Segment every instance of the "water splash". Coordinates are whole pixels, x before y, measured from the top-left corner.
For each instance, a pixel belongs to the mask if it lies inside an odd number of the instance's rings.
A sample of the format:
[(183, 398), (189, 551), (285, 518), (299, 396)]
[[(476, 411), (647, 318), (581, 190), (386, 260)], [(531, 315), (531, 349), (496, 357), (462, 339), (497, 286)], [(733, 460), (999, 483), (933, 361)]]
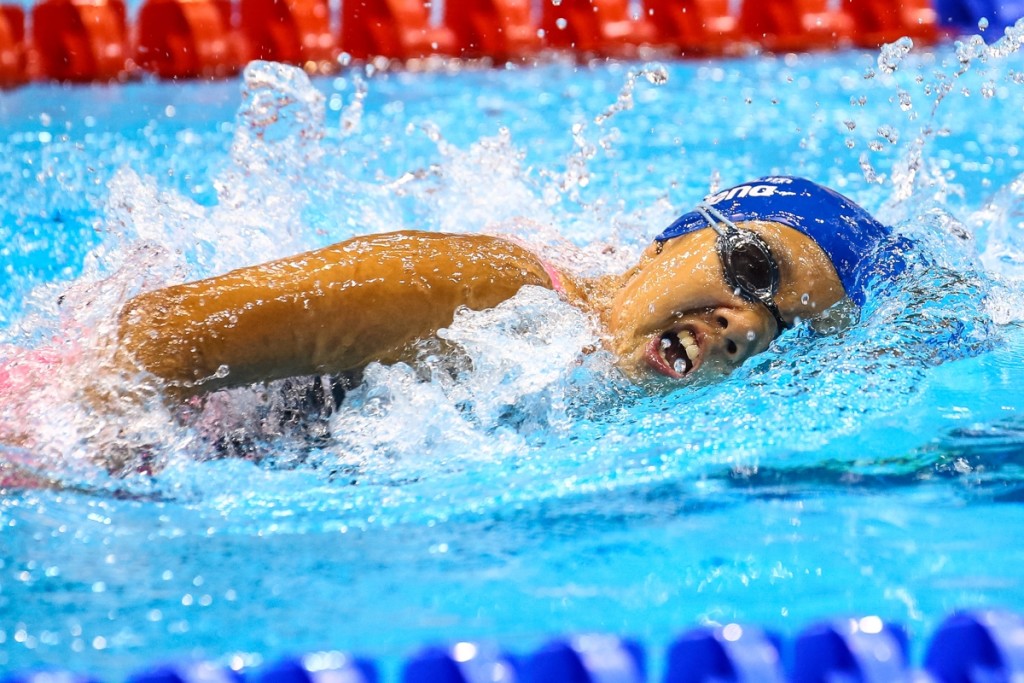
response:
[[(146, 458), (165, 467), (156, 484), (189, 496), (197, 484), (187, 479), (195, 463), (233, 452), (273, 469), (295, 468), (388, 480), (436, 479), (439, 488), (459, 471), (541, 452), (564, 438), (576, 440), (575, 454), (590, 453), (598, 427), (625, 397), (626, 420), (599, 440), (619, 444), (591, 457), (602, 463), (575, 480), (593, 487), (616, 481), (674, 480), (719, 462), (741, 469), (816, 450), (865, 429), (856, 419), (883, 420), (873, 401), (888, 393), (911, 405), (914, 387), (937, 359), (980, 352), (990, 331), (977, 277), (943, 279), (956, 267), (974, 268), (967, 258), (945, 264), (933, 285), (976, 305), (980, 317), (956, 321), (948, 315), (949, 299), (930, 299), (925, 288), (904, 291), (900, 304), (867, 311), (863, 329), (821, 344), (799, 334), (721, 385), (666, 398), (642, 397), (623, 390), (601, 354), (580, 356), (580, 349), (598, 346), (589, 321), (556, 300), (528, 292), (489, 313), (463, 314), (415, 366), (371, 367), (336, 412), (295, 426), (287, 387), (273, 386), (223, 392), (204, 404), (173, 412), (158, 403), (145, 403), (148, 415), (120, 416), (136, 434), (120, 438), (124, 448), (147, 448)], [(677, 209), (667, 201), (627, 212), (592, 187), (593, 166), (628, 142), (609, 125), (638, 106), (635, 89), (640, 79), (669, 88), (668, 69), (654, 64), (628, 73), (613, 104), (600, 107), (592, 131), (579, 116), (571, 127), (564, 173), (536, 166), (508, 126), (462, 147), (448, 141), (440, 126), (424, 119), (405, 127), (408, 138), (427, 138), (436, 153), (430, 164), (412, 167), (395, 176), (356, 181), (346, 170), (346, 139), (355, 145), (369, 121), (365, 109), (371, 88), (350, 74), (354, 93), (332, 132), (325, 121), (325, 98), (302, 72), (277, 65), (257, 63), (248, 68), (228, 159), (215, 179), (218, 203), (206, 207), (127, 168), (116, 174), (105, 211), (105, 241), (91, 256), (84, 277), (65, 292), (73, 310), (106, 311), (75, 318), (76, 325), (110, 329), (109, 315), (131, 293), (310, 248), (339, 235), (317, 227), (337, 223), (354, 232), (385, 226), (510, 235), (576, 271), (597, 274), (623, 268), (634, 259), (651, 224), (664, 224)], [(892, 193), (892, 217), (905, 231), (941, 234), (933, 249), (938, 254), (958, 243), (956, 221), (933, 219), (919, 201), (949, 184), (931, 169), (923, 141), (889, 167), (866, 153), (860, 157), (865, 179)], [(687, 458), (666, 460), (655, 473), (629, 464), (657, 446), (667, 429)], [(893, 123), (869, 126), (853, 115), (844, 119), (847, 134), (876, 132), (891, 147), (905, 153), (907, 136)], [(877, 61), (885, 79), (904, 73), (912, 51), (901, 42)], [(778, 423), (751, 425), (750, 403), (769, 406), (793, 427), (780, 436)], [(54, 446), (59, 453), (97, 448), (87, 423), (70, 445)], [(904, 367), (891, 358), (909, 340), (915, 340), (915, 362)], [(894, 103), (905, 114), (913, 109), (910, 88), (896, 87)], [(668, 407), (663, 418), (657, 406), (682, 400), (693, 406), (684, 417)], [(44, 317), (51, 332), (64, 333), (52, 304)], [(793, 369), (792, 357), (813, 357), (816, 371)], [(612, 397), (597, 412), (582, 407), (592, 395)], [(551, 465), (559, 481), (577, 465), (567, 461)], [(864, 402), (843, 408), (850, 386)], [(717, 431), (742, 435), (710, 442), (705, 435)], [(73, 412), (81, 407), (73, 397), (57, 401)], [(715, 185), (723, 178), (716, 167), (708, 176)], [(921, 192), (923, 178), (933, 184), (932, 192)], [(553, 495), (554, 487), (523, 495)], [(924, 313), (900, 317), (907, 308)], [(853, 94), (854, 107), (868, 102)], [(850, 346), (865, 350), (854, 358)]]
[[(1017, 53), (1024, 39), (1024, 20), (1015, 25), (1007, 28), (1003, 36), (988, 45), (982, 35), (969, 36), (955, 42), (952, 62), (943, 59), (942, 68), (933, 68), (929, 78), (924, 67), (931, 62), (931, 54), (918, 56), (910, 39), (906, 38), (881, 47), (877, 59), (878, 72), (896, 93), (892, 100), (911, 123), (918, 120), (919, 112), (913, 103), (921, 98), (913, 93), (918, 90), (931, 103), (927, 115), (915, 132), (901, 136), (891, 121), (878, 127), (878, 135), (895, 147), (898, 137), (903, 137), (908, 144), (896, 147), (898, 156), (892, 164), (892, 170), (888, 177), (895, 188), (884, 211), (898, 221), (904, 216), (887, 213), (914, 196), (932, 194), (938, 202), (958, 191), (925, 150), (936, 138), (948, 135), (948, 129), (941, 122), (946, 109), (944, 104), (948, 96), (962, 83), (960, 90), (964, 97), (969, 97), (975, 88), (988, 100), (997, 96), (997, 79), (988, 74), (994, 70), (1001, 72), (998, 77), (1012, 83), (1014, 70), (1002, 71), (1006, 60)], [(862, 155), (860, 160), (865, 179), (872, 184), (886, 179), (888, 174), (878, 172), (871, 155), (891, 155), (889, 147), (878, 140), (867, 140), (869, 153)], [(851, 106), (864, 106), (864, 96), (858, 99), (851, 97)], [(911, 59), (913, 68), (905, 75), (900, 68)], [(983, 80), (976, 86), (969, 84), (975, 72)], [(847, 147), (854, 148), (855, 140), (847, 137)], [(912, 76), (913, 84), (908, 83), (901, 75)], [(877, 72), (869, 70), (867, 77), (874, 78)]]
[(981, 254), (981, 260), (989, 272), (1001, 277), (1016, 281), (1024, 281), (1024, 176), (1019, 176), (991, 198), (981, 210), (971, 217), (971, 223), (977, 232), (982, 236), (984, 247)]
[[(364, 91), (349, 71), (322, 120), (315, 91), (333, 87), (260, 65), (253, 95), (217, 138), (210, 182), (237, 184), (200, 200), (168, 179), (147, 156), (101, 178), (115, 180), (91, 213), (100, 241), (83, 270), (38, 287), (4, 335), (1, 368), (24, 373), (26, 400), (0, 402), (0, 426), (33, 425), (42, 449), (0, 446), (0, 478), (17, 469), (73, 492), (17, 492), (0, 502), (0, 523), (17, 547), (0, 564), (31, 579), (11, 582), (7, 604), (39, 649), (6, 648), (5, 656), (95, 665), (75, 647), (101, 637), (109, 645), (98, 665), (156, 656), (162, 643), (183, 652), (204, 638), (216, 654), (233, 649), (270, 652), (264, 634), (296, 607), (311, 615), (307, 638), (396, 650), (492, 620), (511, 637), (606, 623), (610, 605), (654, 642), (687, 619), (744, 619), (787, 628), (777, 609), (858, 610), (874, 590), (878, 609), (905, 610), (914, 627), (946, 610), (949, 592), (934, 590), (936, 567), (960, 557), (966, 596), (997, 600), (1007, 593), (998, 573), (978, 573), (993, 548), (983, 540), (998, 495), (1015, 496), (1020, 485), (1017, 429), (999, 458), (961, 454), (1018, 406), (1020, 357), (1019, 178), (1018, 137), (984, 123), (1007, 102), (1019, 109), (1019, 70), (1002, 76), (995, 61), (954, 78), (961, 61), (940, 46), (934, 59), (912, 49), (893, 72), (860, 79), (867, 54), (671, 66), (670, 83), (636, 92), (633, 109), (594, 123), (623, 89), (623, 67), (603, 65), (583, 71), (517, 72), (528, 88), (500, 81), (503, 75), (463, 73), (471, 87), (384, 70), (367, 76)], [(411, 366), (371, 367), (334, 410), (300, 414), (293, 399), (333, 394), (331, 378), (238, 389), (170, 410), (158, 400), (133, 414), (91, 422), (74, 385), (98, 367), (83, 359), (125, 298), (135, 292), (369, 231), (410, 227), (510, 234), (581, 272), (600, 273), (626, 266), (659, 228), (707, 191), (768, 172), (809, 174), (862, 202), (920, 244), (908, 276), (893, 291), (873, 291), (858, 321), (821, 336), (800, 325), (723, 382), (652, 397), (620, 382), (596, 344), (592, 322), (546, 291), (528, 290), (493, 311), (462, 314)], [(571, 130), (580, 121), (589, 181), (572, 200), (561, 190), (567, 157), (582, 151)], [(163, 469), (110, 476), (95, 460), (115, 450), (144, 446), (148, 454), (133, 464)], [(466, 601), (446, 603), (439, 623), (435, 587), (445, 582)], [(963, 102), (956, 91), (995, 82), (996, 96)], [(871, 579), (872, 557), (904, 557)], [(525, 621), (513, 624), (490, 604), (515, 605)], [(237, 619), (252, 619), (251, 641), (237, 641)], [(161, 141), (155, 124), (137, 144), (147, 151)], [(952, 80), (956, 85), (927, 122), (934, 98)], [(67, 596), (81, 605), (67, 633)], [(412, 616), (380, 628), (380, 613)], [(893, 143), (877, 134), (884, 125), (899, 134)], [(118, 500), (123, 496), (160, 500), (159, 505)], [(819, 552), (838, 538), (845, 552)], [(47, 578), (58, 564), (66, 581)]]
[(611, 371), (606, 355), (583, 356), (581, 350), (599, 347), (596, 329), (582, 313), (560, 301), (552, 291), (527, 287), (517, 296), (489, 311), (461, 311), (449, 328), (440, 331), (438, 342), (423, 342), (416, 366), (368, 367), (363, 381), (330, 422), (338, 445), (329, 449), (344, 463), (402, 472), (435, 470), (440, 459), (445, 468), (462, 467), (475, 460), (500, 461), (522, 454), (572, 428), (572, 403), (594, 388), (600, 373)]
[(594, 121), (599, 127), (620, 112), (632, 110), (635, 105), (634, 92), (637, 81), (642, 78), (652, 85), (663, 86), (669, 82), (669, 73), (666, 67), (660, 64), (648, 64), (638, 71), (630, 71), (627, 75), (626, 80), (615, 102), (604, 111), (594, 117)]
[(913, 48), (913, 41), (907, 37), (903, 37), (892, 43), (882, 45), (879, 50), (879, 54), (877, 58), (877, 64), (880, 71), (884, 74), (891, 74), (895, 73), (902, 61), (910, 52)]

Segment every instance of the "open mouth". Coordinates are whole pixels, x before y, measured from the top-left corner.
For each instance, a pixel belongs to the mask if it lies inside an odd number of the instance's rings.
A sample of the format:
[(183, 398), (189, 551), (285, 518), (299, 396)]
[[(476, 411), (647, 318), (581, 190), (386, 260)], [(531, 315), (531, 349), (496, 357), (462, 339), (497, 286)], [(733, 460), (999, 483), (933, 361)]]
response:
[(693, 332), (686, 329), (669, 331), (652, 340), (648, 347), (646, 357), (648, 363), (655, 371), (667, 376), (680, 379), (691, 373), (700, 365), (702, 357), (701, 349)]

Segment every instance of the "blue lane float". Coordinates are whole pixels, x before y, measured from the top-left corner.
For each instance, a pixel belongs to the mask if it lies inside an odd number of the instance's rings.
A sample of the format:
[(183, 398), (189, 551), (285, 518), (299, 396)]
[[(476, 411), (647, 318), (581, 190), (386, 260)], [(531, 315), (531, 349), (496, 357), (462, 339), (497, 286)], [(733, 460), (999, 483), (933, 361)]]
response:
[(686, 633), (676, 639), (668, 649), (664, 683), (783, 683), (786, 679), (783, 671), (778, 638), (760, 629), (736, 624), (730, 624), (722, 627), (697, 629)]
[(646, 678), (644, 651), (637, 642), (608, 635), (582, 635), (552, 641), (543, 646), (526, 660), (522, 668), (524, 683), (643, 683)]
[(979, 22), (985, 21), (988, 25), (982, 32), (989, 39), (1000, 34), (1008, 27), (1024, 16), (1024, 0), (933, 0), (935, 10), (938, 15), (940, 25), (968, 33), (973, 33), (979, 31)]
[(129, 676), (126, 683), (244, 683), (241, 674), (229, 668), (205, 662), (189, 662), (178, 664), (163, 664), (139, 671)]
[(1024, 680), (1024, 620), (1020, 615), (1002, 611), (976, 611), (953, 614), (941, 625), (932, 639), (925, 657), (924, 668), (938, 683), (968, 683), (1011, 682)]
[(889, 683), (906, 680), (909, 673), (907, 657), (907, 638), (904, 629), (885, 623), (877, 617), (866, 617), (861, 619), (836, 620), (811, 626), (800, 634), (795, 641), (791, 679), (792, 683), (815, 683), (827, 681), (857, 681), (861, 683)]
[(470, 642), (462, 642), (449, 647), (433, 647), (422, 650), (408, 660), (403, 669), (401, 679), (402, 683), (516, 683), (519, 677), (515, 660), (509, 655), (497, 649)]
[(340, 652), (318, 652), (299, 657), (287, 658), (273, 662), (254, 671), (244, 677), (246, 683), (378, 683), (379, 678), (376, 666), (368, 660), (356, 657)]
[[(852, 619), (837, 619), (810, 625), (789, 642), (759, 628), (736, 624), (696, 629), (683, 633), (668, 645), (662, 683), (1009, 683), (1024, 681), (1024, 616), (998, 609), (956, 612), (942, 623), (927, 645), (922, 667), (914, 668), (909, 660), (910, 647), (905, 629), (874, 616)], [(646, 650), (636, 641), (607, 634), (569, 636), (553, 640), (522, 656), (491, 645), (468, 642), (423, 648), (406, 659), (398, 683), (647, 683)], [(131, 674), (124, 683), (382, 683), (375, 662), (342, 652), (321, 652), (273, 661), (241, 672), (208, 661), (156, 665)], [(0, 683), (103, 683), (94, 678), (62, 670), (0, 675)]]

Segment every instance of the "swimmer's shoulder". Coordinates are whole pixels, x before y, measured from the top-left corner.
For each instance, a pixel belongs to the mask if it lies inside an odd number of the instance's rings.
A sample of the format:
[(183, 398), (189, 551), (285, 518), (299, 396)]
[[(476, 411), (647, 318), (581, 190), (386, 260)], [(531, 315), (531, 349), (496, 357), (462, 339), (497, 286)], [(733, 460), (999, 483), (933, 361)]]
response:
[(571, 277), (545, 259), (532, 248), (512, 237), (472, 233), (433, 232), (414, 230), (400, 230), (344, 241), (331, 248), (345, 251), (355, 246), (371, 250), (363, 253), (368, 257), (386, 259), (398, 256), (408, 261), (426, 265), (433, 270), (447, 271), (451, 275), (475, 280), (482, 276), (549, 288), (565, 296), (572, 286)]

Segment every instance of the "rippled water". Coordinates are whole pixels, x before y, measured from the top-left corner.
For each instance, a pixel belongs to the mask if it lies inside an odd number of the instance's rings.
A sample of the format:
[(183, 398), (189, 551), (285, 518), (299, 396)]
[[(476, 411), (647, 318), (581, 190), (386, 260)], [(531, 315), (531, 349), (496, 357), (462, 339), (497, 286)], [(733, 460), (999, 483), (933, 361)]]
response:
[[(119, 676), (153, 659), (190, 655), (258, 662), (259, 657), (332, 646), (391, 659), (426, 641), (489, 637), (522, 649), (557, 631), (604, 630), (636, 635), (655, 648), (693, 624), (743, 619), (789, 633), (824, 615), (876, 613), (906, 624), (919, 640), (953, 607), (999, 604), (1024, 609), (1018, 529), (1022, 520), (1022, 235), (1024, 78), (1015, 38), (990, 47), (972, 40), (926, 52), (898, 43), (877, 54), (859, 53), (666, 64), (551, 64), (529, 69), (420, 73), (350, 71), (311, 83), (299, 72), (274, 65), (251, 65), (243, 82), (74, 87), (34, 85), (0, 97), (0, 216), (0, 354), (7, 377), (0, 414), (0, 473), (10, 481), (0, 508), (0, 665), (9, 670), (44, 664)], [(86, 410), (75, 390), (96, 367), (95, 351), (120, 303), (134, 292), (320, 246), (369, 231), (409, 228), (514, 234), (564, 264), (589, 274), (624, 268), (662, 227), (712, 188), (778, 172), (805, 175), (841, 190), (918, 242), (921, 251), (896, 295), (870, 298), (858, 325), (828, 338), (795, 329), (722, 383), (650, 397), (618, 378), (604, 353), (580, 354), (599, 339), (592, 322), (547, 291), (528, 290), (492, 311), (462, 314), (414, 367), (371, 367), (336, 414), (306, 430), (294, 428), (272, 390), (233, 390), (185, 412), (158, 401), (111, 419)], [(160, 466), (155, 476), (136, 472), (141, 452)], [(225, 449), (248, 457), (216, 459)]]

